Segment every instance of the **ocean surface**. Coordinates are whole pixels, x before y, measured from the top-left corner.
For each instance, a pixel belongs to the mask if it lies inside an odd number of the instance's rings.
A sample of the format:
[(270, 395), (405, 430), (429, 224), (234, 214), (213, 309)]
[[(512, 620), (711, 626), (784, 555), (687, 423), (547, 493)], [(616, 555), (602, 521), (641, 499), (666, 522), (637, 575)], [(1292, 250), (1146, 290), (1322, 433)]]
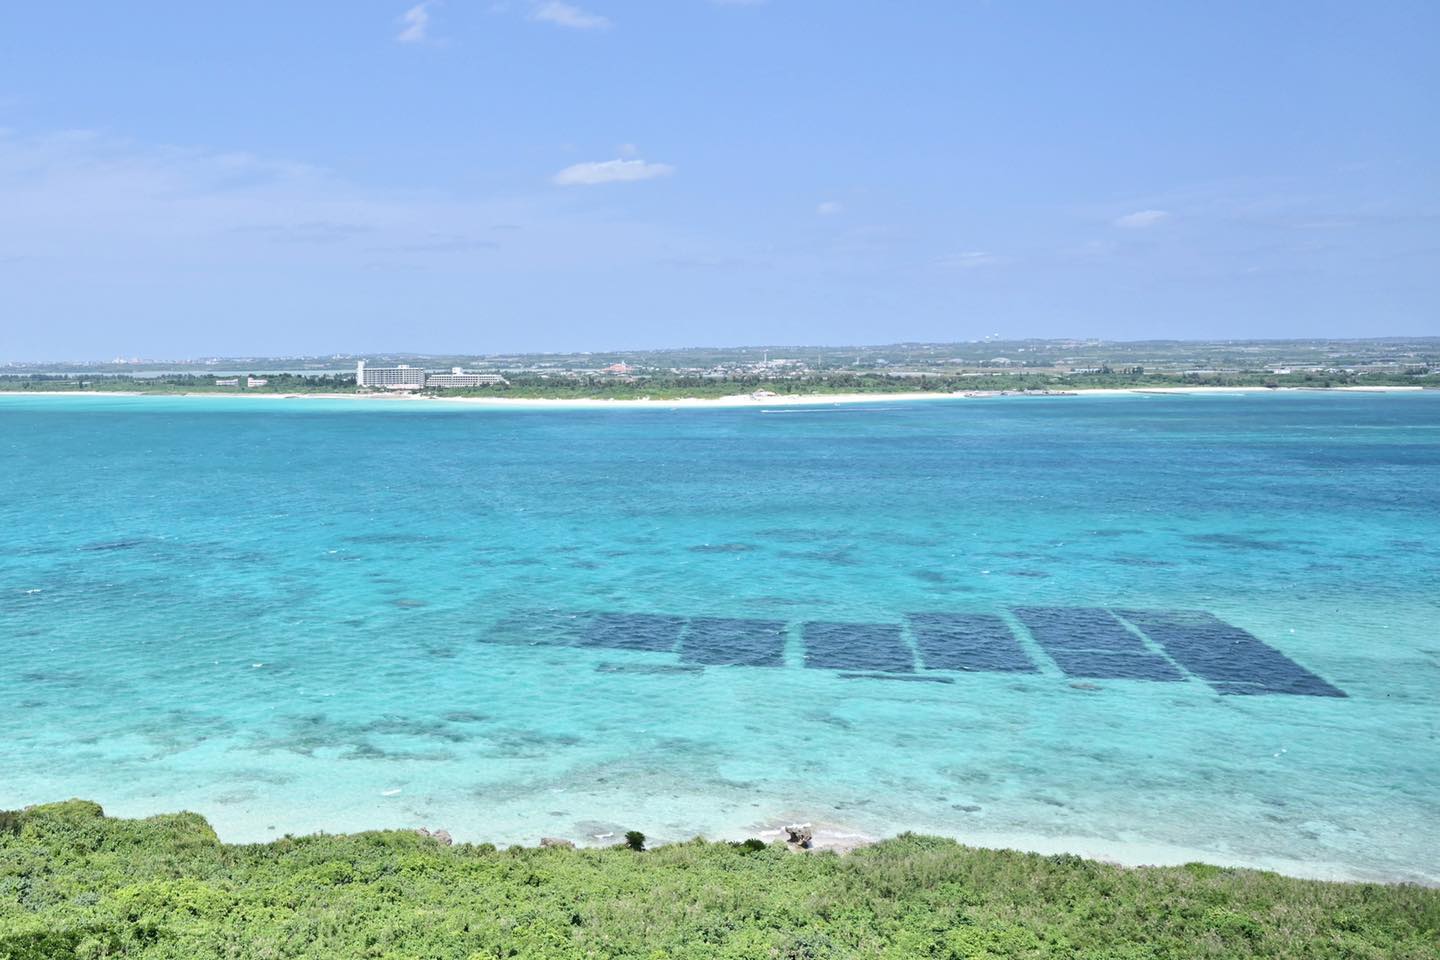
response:
[(937, 832), (975, 843), (1161, 863), (1200, 859), (1314, 876), (1440, 881), (1440, 394), (1239, 394), (1009, 398), (741, 409), (498, 410), (438, 402), (0, 396), (0, 808), (82, 796), (121, 816), (195, 809), (230, 840), (423, 824), (468, 840), (533, 843), (546, 834), (599, 843), (632, 828), (659, 840), (749, 836), (797, 819), (852, 833)]

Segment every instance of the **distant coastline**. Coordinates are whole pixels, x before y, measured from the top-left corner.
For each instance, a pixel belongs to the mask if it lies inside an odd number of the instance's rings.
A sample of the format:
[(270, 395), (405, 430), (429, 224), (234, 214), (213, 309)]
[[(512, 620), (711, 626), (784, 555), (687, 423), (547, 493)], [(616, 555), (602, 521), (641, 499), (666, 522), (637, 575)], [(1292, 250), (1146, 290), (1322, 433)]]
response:
[(1343, 385), (1330, 387), (1186, 386), (1069, 388), (1049, 391), (1001, 390), (997, 391), (787, 394), (758, 397), (751, 394), (710, 397), (606, 399), (602, 398), (541, 398), (457, 396), (453, 397), (399, 392), (261, 393), (253, 391), (209, 391), (188, 393), (131, 391), (60, 390), (50, 391), (0, 391), (0, 397), (17, 397), (214, 398), (218, 397), (266, 400), (342, 400), (478, 406), (497, 408), (591, 409), (640, 408), (751, 408), (867, 404), (908, 401), (965, 400), (1009, 398), (1047, 398), (1091, 396), (1201, 395), (1355, 393), (1412, 394), (1435, 390), (1421, 386), (1381, 385)]

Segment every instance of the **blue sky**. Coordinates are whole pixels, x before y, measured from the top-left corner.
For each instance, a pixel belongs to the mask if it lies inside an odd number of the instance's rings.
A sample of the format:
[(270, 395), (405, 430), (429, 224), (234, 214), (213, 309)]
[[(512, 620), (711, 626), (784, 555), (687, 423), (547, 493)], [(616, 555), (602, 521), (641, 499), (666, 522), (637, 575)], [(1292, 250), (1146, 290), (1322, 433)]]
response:
[(757, 343), (865, 343), (1006, 336), (1253, 337), (1440, 334), (1440, 5), (1432, 2), (1096, 2), (792, 0), (430, 0), (262, 0), (241, 4), (48, 0), (7, 8), (0, 41), (0, 360), (399, 350), (487, 352)]

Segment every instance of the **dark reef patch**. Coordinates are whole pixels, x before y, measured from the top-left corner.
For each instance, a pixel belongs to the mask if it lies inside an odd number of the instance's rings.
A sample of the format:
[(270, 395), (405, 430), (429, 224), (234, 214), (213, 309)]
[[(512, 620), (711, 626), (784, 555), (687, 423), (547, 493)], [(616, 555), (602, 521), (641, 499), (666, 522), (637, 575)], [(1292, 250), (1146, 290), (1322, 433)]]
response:
[(1309, 542), (1267, 540), (1257, 537), (1238, 534), (1216, 533), (1185, 535), (1184, 539), (1188, 542), (1199, 545), (1221, 548), (1230, 550), (1265, 551), (1279, 552), (1284, 551), (1306, 552), (1302, 549)]
[(486, 722), (491, 718), (488, 715), (470, 711), (460, 710), (447, 712), (441, 718), (448, 723), (475, 723)]
[(1127, 566), (1160, 568), (1165, 567), (1173, 567), (1178, 565), (1176, 561), (1163, 560), (1151, 557), (1133, 554), (1114, 554), (1101, 558), (1106, 562)]
[(133, 549), (156, 542), (147, 538), (133, 538), (93, 543), (84, 545), (79, 548), (82, 552), (107, 552)]
[(760, 548), (754, 545), (745, 543), (726, 543), (693, 545), (687, 548), (689, 552), (704, 554), (731, 554), (752, 552)]

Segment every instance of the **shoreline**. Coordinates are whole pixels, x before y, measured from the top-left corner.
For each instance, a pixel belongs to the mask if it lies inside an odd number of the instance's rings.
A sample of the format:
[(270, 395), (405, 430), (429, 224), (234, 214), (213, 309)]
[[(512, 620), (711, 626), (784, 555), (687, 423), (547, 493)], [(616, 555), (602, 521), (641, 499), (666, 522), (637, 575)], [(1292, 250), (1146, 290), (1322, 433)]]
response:
[[(722, 830), (693, 837), (650, 835), (653, 848), (702, 839), (710, 843), (732, 843), (754, 838), (770, 843), (787, 841), (786, 824), (801, 823), (812, 828), (813, 840), (807, 851), (791, 845), (796, 852), (847, 854), (910, 834), (946, 839), (972, 849), (1049, 856), (1070, 856), (1125, 869), (1174, 867), (1194, 863), (1220, 868), (1272, 872), (1292, 879), (1336, 883), (1364, 883), (1418, 886), (1440, 890), (1440, 874), (1394, 873), (1361, 869), (1343, 863), (1260, 856), (1251, 857), (1165, 843), (1066, 835), (1049, 835), (980, 831), (963, 834), (935, 828), (900, 829), (875, 833), (835, 821), (798, 818), (768, 818), (745, 830)], [(541, 847), (546, 837), (541, 831), (521, 838), (481, 834), (435, 820), (347, 827), (300, 832), (283, 831), (283, 836), (347, 836), (377, 832), (421, 833), (426, 836), (441, 833), (457, 844), (493, 844), (497, 846)], [(131, 821), (188, 811), (203, 817), (222, 844), (241, 846), (274, 843), (282, 837), (273, 827), (262, 836), (218, 826), (209, 814), (194, 810), (134, 810), (123, 804), (102, 804), (107, 816)], [(623, 842), (623, 836), (618, 832), (605, 836), (554, 836), (581, 849), (603, 849)], [(42, 801), (19, 808), (25, 810), (67, 801)]]
[[(1073, 856), (1126, 869), (1179, 866), (1197, 862), (1222, 868), (1268, 871), (1296, 879), (1352, 883), (1413, 884), (1440, 889), (1440, 875), (1393, 874), (1357, 869), (1346, 864), (1275, 857), (1249, 857), (1157, 842), (1129, 841), (1065, 835), (1057, 836), (980, 832), (961, 834), (939, 830), (904, 830), (876, 836), (847, 826), (818, 821), (813, 824), (814, 837), (811, 849), (818, 852), (832, 851), (842, 855), (908, 833), (942, 837), (976, 849), (1016, 852), (1046, 856)], [(784, 826), (768, 827), (751, 835), (768, 842), (785, 840)], [(727, 833), (712, 839), (737, 842), (747, 838)]]
[[(1440, 875), (1394, 874), (1357, 869), (1346, 864), (1275, 857), (1248, 857), (1162, 843), (1152, 843), (1071, 836), (1049, 836), (979, 832), (965, 835), (931, 830), (903, 831), (876, 836), (833, 824), (815, 824), (812, 850), (843, 854), (911, 832), (942, 837), (972, 848), (1051, 856), (1078, 856), (1087, 860), (1128, 869), (1178, 866), (1196, 862), (1221, 868), (1269, 871), (1294, 879), (1350, 883), (1413, 884), (1440, 889)], [(773, 827), (754, 835), (767, 841), (786, 839), (783, 827)], [(746, 839), (737, 835), (716, 838), (728, 841)]]
[(456, 405), (496, 409), (598, 410), (616, 409), (760, 409), (777, 407), (858, 405), (896, 402), (1055, 398), (1136, 396), (1268, 394), (1420, 394), (1434, 388), (1404, 385), (1350, 385), (1332, 387), (1188, 386), (1083, 388), (1048, 391), (995, 391), (870, 393), (848, 394), (802, 394), (756, 397), (750, 394), (667, 399), (641, 398), (622, 399), (582, 398), (455, 397), (401, 393), (308, 393), (294, 394), (245, 392), (162, 393), (143, 391), (0, 391), (0, 397), (173, 398), (240, 398), (258, 400), (333, 400)]
[[(769, 843), (786, 841), (786, 824), (807, 824), (814, 837), (808, 852), (845, 854), (909, 834), (942, 838), (978, 850), (1007, 851), (1044, 856), (1072, 856), (1127, 869), (1180, 866), (1194, 862), (1222, 868), (1267, 871), (1294, 879), (1341, 883), (1411, 884), (1440, 890), (1440, 871), (1367, 869), (1350, 863), (1238, 852), (1158, 841), (1062, 833), (1033, 833), (977, 829), (960, 832), (937, 824), (869, 826), (806, 815), (803, 805), (778, 805), (778, 811), (740, 827), (734, 823), (706, 832), (664, 832), (638, 820), (627, 827), (645, 832), (654, 846), (682, 844), (696, 838), (715, 843), (740, 842), (754, 837)], [(248, 824), (229, 821), (212, 809), (185, 807), (180, 808), (203, 817), (222, 843), (237, 845), (267, 844), (286, 836), (340, 836), (374, 832), (442, 831), (458, 844), (537, 847), (547, 836), (567, 841), (582, 849), (604, 849), (624, 840), (619, 823), (603, 834), (575, 835), (543, 827), (518, 835), (503, 829), (490, 833), (473, 823), (463, 824), (432, 815), (394, 818), (371, 815), (316, 827), (313, 822), (302, 827), (268, 815), (275, 823), (262, 827), (265, 817)], [(175, 808), (117, 802), (101, 804), (110, 817), (141, 820), (176, 812)], [(25, 809), (64, 801), (44, 800), (19, 807)]]

